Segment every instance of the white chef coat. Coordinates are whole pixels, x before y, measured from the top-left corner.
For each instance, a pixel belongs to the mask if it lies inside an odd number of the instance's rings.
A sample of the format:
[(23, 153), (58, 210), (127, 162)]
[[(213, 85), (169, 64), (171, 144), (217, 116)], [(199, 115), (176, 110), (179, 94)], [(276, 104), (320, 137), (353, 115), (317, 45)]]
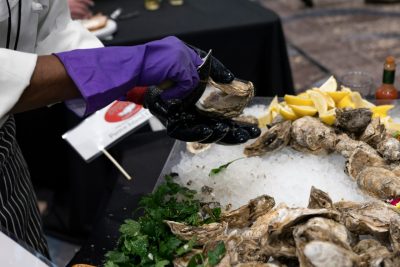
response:
[[(43, 55), (80, 48), (86, 48), (101, 47), (102, 45), (100, 41), (77, 22), (71, 20), (70, 13), (66, 0), (8, 0), (11, 8), (12, 26), (10, 45), (10, 49), (5, 49), (8, 29), (8, 19), (9, 15), (6, 0), (0, 0), (0, 128), (7, 118), (7, 114), (18, 101), (21, 95), (30, 82), (36, 63), (38, 55)], [(14, 47), (17, 34), (18, 24), (18, 1), (22, 1), (22, 11), (20, 33), (17, 51), (10, 50)]]

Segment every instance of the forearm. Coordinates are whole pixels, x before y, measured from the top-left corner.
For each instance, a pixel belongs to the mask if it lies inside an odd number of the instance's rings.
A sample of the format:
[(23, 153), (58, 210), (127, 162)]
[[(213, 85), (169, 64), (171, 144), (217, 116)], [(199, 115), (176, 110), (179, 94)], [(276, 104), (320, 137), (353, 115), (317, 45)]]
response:
[(68, 75), (63, 65), (56, 56), (51, 55), (49, 56), (39, 56), (37, 62), (36, 66), (31, 79), (30, 85), (26, 88), (18, 102), (11, 111), (11, 113), (16, 113), (25, 111), (45, 106), (70, 99), (80, 97), (80, 93), (71, 79)]

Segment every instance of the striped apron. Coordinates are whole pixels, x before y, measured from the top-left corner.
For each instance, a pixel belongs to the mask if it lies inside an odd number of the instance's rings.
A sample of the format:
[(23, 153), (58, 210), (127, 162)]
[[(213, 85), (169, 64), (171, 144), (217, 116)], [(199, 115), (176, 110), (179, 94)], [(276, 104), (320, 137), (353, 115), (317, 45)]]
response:
[(0, 226), (6, 229), (11, 233), (19, 240), (25, 243), (48, 258), (48, 252), (47, 243), (43, 234), (40, 215), (38, 210), (36, 196), (31, 181), (27, 165), (23, 157), (16, 139), (16, 130), (14, 118), (11, 115), (0, 129)]

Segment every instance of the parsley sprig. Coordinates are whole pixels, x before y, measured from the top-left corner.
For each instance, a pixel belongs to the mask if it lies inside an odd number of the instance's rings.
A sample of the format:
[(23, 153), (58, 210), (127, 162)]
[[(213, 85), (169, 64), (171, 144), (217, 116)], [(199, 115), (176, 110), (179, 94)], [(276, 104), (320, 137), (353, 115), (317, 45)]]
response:
[[(107, 253), (105, 267), (120, 267), (153, 266), (157, 267), (172, 266), (172, 262), (175, 257), (181, 256), (192, 250), (196, 243), (195, 239), (188, 241), (181, 240), (172, 234), (168, 226), (163, 222), (166, 220), (181, 222), (191, 225), (197, 226), (218, 221), (221, 213), (220, 208), (211, 209), (210, 216), (203, 218), (200, 212), (201, 208), (201, 204), (199, 200), (195, 199), (196, 191), (181, 186), (173, 181), (176, 174), (166, 175), (166, 182), (158, 187), (155, 192), (143, 197), (139, 203), (139, 209), (143, 211), (143, 215), (136, 220), (127, 219), (121, 226), (119, 230), (121, 234), (115, 250)], [(207, 266), (214, 266), (215, 256), (209, 252), (206, 258), (209, 258)], [(217, 250), (216, 254), (221, 254)]]

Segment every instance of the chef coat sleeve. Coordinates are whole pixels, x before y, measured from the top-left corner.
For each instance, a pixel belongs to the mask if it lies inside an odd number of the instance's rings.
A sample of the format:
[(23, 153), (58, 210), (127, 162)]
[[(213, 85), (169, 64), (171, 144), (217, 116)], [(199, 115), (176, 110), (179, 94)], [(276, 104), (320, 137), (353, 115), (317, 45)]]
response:
[(55, 53), (76, 49), (101, 47), (104, 45), (92, 34), (82, 26), (80, 22), (71, 20), (70, 12), (67, 1), (48, 1), (48, 10), (43, 17), (40, 17), (39, 22), (40, 27), (38, 31), (36, 53), (40, 55)]
[(36, 65), (37, 55), (28, 53), (19, 52), (7, 49), (1, 48), (0, 49), (0, 120), (5, 117), (7, 113), (11, 110), (18, 101), (26, 87), (30, 84), (30, 80)]

